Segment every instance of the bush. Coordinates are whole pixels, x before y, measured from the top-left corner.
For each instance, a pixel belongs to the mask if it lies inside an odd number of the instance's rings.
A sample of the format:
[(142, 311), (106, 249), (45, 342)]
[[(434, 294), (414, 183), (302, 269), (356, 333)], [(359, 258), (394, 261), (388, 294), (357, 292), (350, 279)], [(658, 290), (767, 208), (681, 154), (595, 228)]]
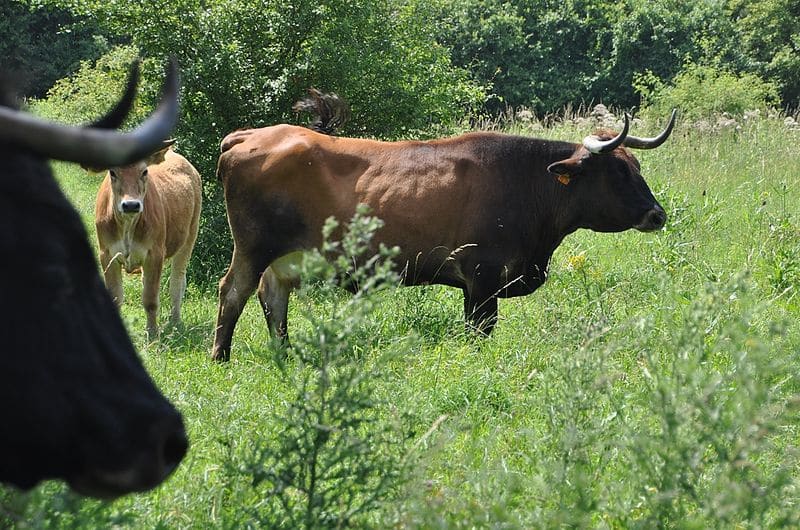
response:
[(665, 116), (674, 108), (679, 108), (685, 118), (696, 120), (706, 118), (726, 112), (735, 115), (742, 115), (745, 111), (759, 109), (763, 110), (780, 104), (777, 86), (753, 74), (737, 74), (723, 68), (688, 63), (670, 84), (664, 84), (650, 72), (637, 76), (635, 80), (636, 89), (641, 94), (646, 115)]
[[(32, 101), (32, 110), (36, 113), (52, 120), (70, 124), (82, 124), (91, 122), (110, 110), (122, 95), (131, 66), (140, 57), (137, 48), (133, 46), (120, 46), (112, 49), (95, 61), (82, 61), (77, 72), (70, 76), (60, 79), (48, 91), (45, 99)], [(125, 124), (135, 125), (141, 122), (151, 110), (153, 105), (151, 99), (160, 87), (147, 74), (151, 67), (155, 67), (154, 61), (147, 61), (143, 74), (140, 79), (136, 101)]]

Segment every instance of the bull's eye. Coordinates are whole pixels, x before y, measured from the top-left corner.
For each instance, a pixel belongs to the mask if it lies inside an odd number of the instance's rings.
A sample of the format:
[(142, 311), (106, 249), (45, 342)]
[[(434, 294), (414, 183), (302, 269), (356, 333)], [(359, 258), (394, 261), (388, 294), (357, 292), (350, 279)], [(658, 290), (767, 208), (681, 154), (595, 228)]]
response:
[(116, 181), (118, 177), (117, 176), (116, 172), (112, 170), (109, 171), (109, 172), (111, 180), (114, 181)]
[(148, 169), (145, 168), (142, 173), (140, 177), (141, 180), (145, 180), (147, 178), (148, 174)]

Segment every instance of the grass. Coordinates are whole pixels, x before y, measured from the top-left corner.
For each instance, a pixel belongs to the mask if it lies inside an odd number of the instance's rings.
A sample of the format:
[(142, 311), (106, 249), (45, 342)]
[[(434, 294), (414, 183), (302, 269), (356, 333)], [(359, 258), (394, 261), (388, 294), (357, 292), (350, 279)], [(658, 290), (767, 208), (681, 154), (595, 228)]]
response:
[[(680, 125), (665, 147), (636, 153), (650, 185), (670, 216), (667, 227), (659, 234), (598, 234), (581, 231), (567, 238), (552, 259), (549, 281), (532, 296), (500, 301), (500, 322), (491, 338), (479, 341), (463, 332), (461, 292), (430, 285), (377, 294), (379, 305), (348, 336), (354, 361), (383, 374), (371, 387), (381, 416), (394, 427), (399, 442), (390, 452), (411, 465), (380, 506), (358, 524), (398, 528), (773, 528), (800, 525), (799, 486), (800, 298), (800, 134), (784, 130), (778, 120), (757, 120), (737, 131), (701, 132)], [(290, 418), (281, 417), (296, 392), (290, 372), (281, 369), (256, 300), (249, 302), (236, 330), (231, 363), (222, 366), (208, 361), (217, 302), (216, 295), (190, 285), (180, 329), (165, 329), (159, 342), (146, 343), (138, 276), (127, 276), (123, 314), (152, 378), (184, 414), (192, 446), (186, 459), (171, 478), (155, 491), (106, 503), (76, 498), (59, 483), (45, 483), (27, 494), (0, 488), (0, 528), (263, 528), (280, 525), (265, 510), (274, 494), (248, 472), (258, 451), (277, 441)], [(349, 296), (339, 292), (309, 290), (293, 297), (289, 313), (293, 334), (314, 332), (312, 316), (333, 319)], [(97, 181), (71, 165), (55, 164), (58, 176), (90, 228)], [(588, 132), (563, 123), (535, 134), (576, 141)], [(530, 134), (521, 123), (512, 125), (514, 132)], [(400, 354), (384, 359), (383, 352), (400, 349)]]

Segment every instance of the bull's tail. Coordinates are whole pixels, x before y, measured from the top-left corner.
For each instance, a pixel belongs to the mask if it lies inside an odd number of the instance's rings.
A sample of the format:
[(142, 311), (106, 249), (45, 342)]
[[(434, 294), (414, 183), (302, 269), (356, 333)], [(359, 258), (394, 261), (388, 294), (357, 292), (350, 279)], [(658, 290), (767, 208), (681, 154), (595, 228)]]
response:
[(309, 96), (295, 103), (292, 108), (297, 113), (304, 112), (308, 112), (312, 114), (314, 120), (307, 126), (313, 130), (325, 134), (330, 135), (334, 134), (335, 130), (345, 124), (350, 116), (350, 109), (347, 102), (334, 93), (327, 94), (313, 88), (308, 89)]

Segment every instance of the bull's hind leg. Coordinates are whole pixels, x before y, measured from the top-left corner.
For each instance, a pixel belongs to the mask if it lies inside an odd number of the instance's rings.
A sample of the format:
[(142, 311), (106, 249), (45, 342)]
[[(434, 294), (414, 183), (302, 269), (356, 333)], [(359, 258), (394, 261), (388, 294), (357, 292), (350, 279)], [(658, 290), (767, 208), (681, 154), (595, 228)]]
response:
[(235, 251), (229, 269), (220, 282), (218, 314), (216, 322), (214, 342), (211, 357), (215, 361), (229, 361), (233, 332), (236, 324), (247, 301), (256, 289), (259, 280), (260, 272), (244, 255)]
[(288, 345), (288, 301), (291, 290), (299, 286), (300, 280), (298, 269), (302, 255), (299, 251), (283, 257), (273, 262), (262, 275), (258, 290), (259, 299), (267, 322), (271, 337), (280, 340), (283, 345)]

